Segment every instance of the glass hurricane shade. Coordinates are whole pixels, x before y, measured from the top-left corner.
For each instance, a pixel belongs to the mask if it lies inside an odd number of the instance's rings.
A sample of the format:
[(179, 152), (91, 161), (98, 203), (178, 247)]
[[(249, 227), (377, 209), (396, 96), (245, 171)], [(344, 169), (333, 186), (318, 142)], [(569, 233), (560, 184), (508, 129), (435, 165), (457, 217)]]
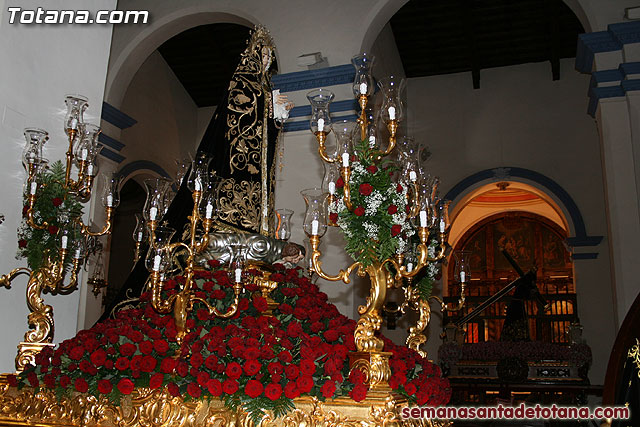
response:
[(168, 249), (168, 245), (176, 231), (174, 228), (160, 226), (155, 229), (154, 235), (155, 239), (149, 247), (149, 249), (145, 258), (145, 267), (151, 272), (164, 272), (168, 270), (172, 263), (170, 250)]
[(169, 180), (162, 178), (151, 178), (143, 180), (147, 196), (143, 210), (143, 216), (145, 220), (150, 221), (150, 220), (159, 221), (162, 217), (165, 211), (165, 194), (168, 189), (170, 184)]
[(140, 243), (144, 242), (147, 236), (147, 229), (145, 225), (145, 221), (141, 213), (135, 214), (136, 221), (136, 225), (133, 231), (132, 235), (134, 242)]
[(276, 219), (275, 238), (282, 240), (288, 240), (291, 236), (291, 218), (294, 213), (294, 211), (287, 209), (278, 209), (275, 211)]
[(204, 191), (208, 184), (209, 166), (212, 158), (200, 152), (193, 161), (191, 165), (191, 171), (188, 177), (187, 186), (190, 191)]
[(336, 192), (336, 183), (338, 179), (341, 176), (338, 167), (337, 163), (329, 163), (323, 162), (324, 172), (322, 186), (322, 190), (332, 195)]
[(103, 206), (111, 208), (118, 208), (120, 201), (120, 197), (119, 188), (122, 177), (114, 173), (112, 174), (103, 174), (102, 177), (103, 184), (102, 185), (102, 200)]
[(378, 84), (382, 92), (383, 99), (380, 111), (380, 114), (383, 121), (388, 122), (392, 120), (402, 121), (404, 117), (404, 108), (400, 99), (400, 95), (404, 87), (405, 80), (392, 75), (386, 78), (381, 79)]
[(471, 277), (471, 274), (469, 264), (469, 258), (471, 254), (471, 251), (454, 251), (455, 265), (455, 269), (456, 279), (460, 281), (461, 283), (465, 283), (469, 281)]
[(85, 122), (83, 116), (84, 112), (88, 106), (88, 99), (81, 95), (67, 95), (65, 98), (65, 102), (67, 109), (64, 124), (64, 131), (68, 134), (71, 130), (78, 131), (79, 126)]
[(48, 133), (42, 129), (32, 128), (25, 128), (24, 133), (26, 144), (23, 151), (22, 160), (25, 170), (29, 171), (29, 165), (34, 165), (38, 163), (42, 160), (42, 151), (44, 143), (48, 140)]
[(229, 247), (230, 255), (228, 272), (231, 282), (237, 283), (241, 283), (243, 278), (246, 265), (246, 260), (247, 256), (248, 246), (243, 244), (230, 244)]
[(355, 69), (355, 75), (352, 89), (355, 97), (357, 98), (361, 95), (371, 96), (374, 92), (374, 84), (372, 74), (372, 69), (375, 57), (362, 52), (362, 54), (354, 56), (351, 61)]
[(347, 120), (340, 120), (333, 123), (332, 127), (337, 139), (337, 152), (338, 160), (342, 166), (349, 166), (350, 161), (353, 150), (352, 149), (352, 140), (355, 128), (356, 128), (356, 122)]
[(199, 214), (202, 218), (211, 219), (217, 217), (218, 211), (218, 197), (220, 185), (222, 184), (222, 178), (212, 173), (209, 177), (202, 191), (202, 196), (199, 205)]
[(301, 191), (301, 194), (305, 201), (306, 207), (303, 223), (304, 232), (309, 236), (317, 236), (321, 237), (327, 232), (327, 214), (326, 201), (328, 193), (320, 188), (312, 188)]
[(77, 166), (79, 167), (81, 162), (85, 162), (92, 163), (99, 152), (98, 138), (101, 131), (100, 127), (89, 123), (85, 123), (78, 126), (78, 131), (76, 139), (74, 154), (74, 159)]
[(317, 89), (310, 92), (306, 95), (311, 105), (312, 109), (310, 123), (310, 128), (312, 133), (323, 132), (327, 133), (330, 132), (332, 124), (329, 111), (329, 107), (330, 103), (335, 97), (334, 93), (326, 89)]

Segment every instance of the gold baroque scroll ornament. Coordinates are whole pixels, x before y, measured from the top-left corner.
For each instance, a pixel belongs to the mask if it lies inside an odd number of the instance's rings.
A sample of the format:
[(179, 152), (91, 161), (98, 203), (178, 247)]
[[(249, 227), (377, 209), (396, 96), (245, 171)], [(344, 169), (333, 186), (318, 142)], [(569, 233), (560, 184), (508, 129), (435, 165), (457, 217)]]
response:
[(236, 182), (234, 178), (228, 178), (223, 180), (219, 192), (219, 216), (220, 220), (247, 228), (259, 230), (260, 220), (260, 212), (261, 186), (259, 182), (245, 181)]

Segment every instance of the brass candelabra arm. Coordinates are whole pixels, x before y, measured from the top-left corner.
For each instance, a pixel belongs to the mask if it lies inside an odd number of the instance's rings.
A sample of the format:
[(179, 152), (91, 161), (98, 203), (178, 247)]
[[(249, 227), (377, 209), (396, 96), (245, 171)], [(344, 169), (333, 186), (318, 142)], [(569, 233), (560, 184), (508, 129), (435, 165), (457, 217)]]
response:
[(351, 283), (350, 274), (358, 267), (358, 274), (360, 277), (364, 277), (365, 273), (360, 263), (356, 262), (351, 265), (345, 270), (340, 270), (338, 274), (334, 276), (331, 276), (322, 271), (322, 263), (319, 259), (322, 253), (318, 249), (320, 238), (317, 236), (310, 235), (309, 237), (312, 248), (312, 263), (313, 271), (320, 277), (329, 281), (342, 281), (346, 284)]
[(353, 209), (350, 196), (351, 192), (350, 191), (350, 186), (349, 182), (351, 174), (351, 170), (349, 166), (341, 166), (341, 172), (344, 183), (343, 192), (343, 198), (346, 208), (350, 211), (354, 210)]
[(28, 196), (28, 205), (29, 207), (26, 215), (27, 223), (31, 228), (41, 230), (45, 229), (50, 225), (45, 221), (41, 224), (36, 224), (34, 217), (34, 208), (36, 197), (35, 193)]
[(0, 286), (3, 286), (9, 289), (11, 285), (12, 280), (22, 274), (31, 275), (31, 270), (25, 267), (21, 267), (12, 270), (7, 274), (0, 276)]
[[(417, 180), (411, 183), (411, 184), (413, 191), (414, 196), (411, 210), (408, 216), (410, 218), (414, 218), (419, 215), (420, 209), (420, 203), (418, 193), (419, 195), (419, 189), (418, 185)], [(409, 197), (408, 193), (406, 197)]]
[(139, 261), (140, 257), (140, 253), (141, 243), (140, 241), (136, 241), (135, 243), (134, 260), (134, 265)]
[(229, 307), (225, 313), (221, 312), (215, 307), (210, 304), (205, 300), (198, 297), (192, 295), (191, 298), (192, 301), (198, 301), (204, 304), (207, 308), (210, 314), (223, 319), (229, 318), (236, 314), (239, 307), (239, 299), (242, 289), (242, 283), (235, 283), (233, 289), (234, 287), (234, 299), (232, 303)]
[(150, 275), (150, 279), (152, 294), (152, 305), (155, 310), (160, 313), (164, 314), (169, 313), (172, 309), (173, 304), (175, 299), (179, 294), (175, 294), (165, 300), (162, 299), (162, 292), (164, 283), (161, 279), (161, 273), (158, 271), (152, 271)]
[(318, 152), (320, 156), (325, 162), (330, 163), (334, 163), (339, 159), (335, 158), (330, 158), (326, 153), (326, 147), (325, 145), (327, 136), (329, 132), (325, 131), (316, 131), (315, 135), (318, 142)]
[(431, 262), (436, 262), (441, 260), (445, 258), (447, 245), (446, 244), (446, 239), (447, 233), (439, 233), (439, 237), (440, 243), (439, 241), (438, 249), (434, 257), (427, 257), (427, 260)]
[(384, 157), (388, 155), (392, 152), (396, 145), (396, 135), (398, 127), (398, 121), (395, 119), (387, 121), (387, 127), (390, 133), (388, 145), (386, 149), (382, 151), (378, 151), (373, 154), (374, 158), (379, 161)]
[[(80, 269), (80, 261), (78, 258), (74, 258), (71, 271), (69, 283), (67, 285), (63, 285), (64, 273), (64, 267), (62, 266), (61, 276), (57, 282), (55, 290), (52, 291), (52, 294), (69, 294), (77, 288), (79, 271)], [(62, 260), (58, 263), (62, 265)]]
[(68, 150), (66, 153), (66, 162), (65, 183), (65, 187), (73, 189), (77, 184), (71, 178), (71, 173), (74, 156), (73, 153), (73, 142), (76, 136), (77, 130), (73, 129), (68, 129), (68, 137), (69, 143)]
[(431, 301), (432, 300), (436, 301), (440, 304), (442, 312), (449, 311), (457, 311), (461, 310), (464, 306), (466, 302), (465, 291), (466, 285), (463, 281), (461, 284), (461, 293), (456, 306), (450, 307), (442, 299), (437, 296), (432, 296), (428, 299)]
[(89, 199), (91, 195), (91, 188), (93, 184), (93, 181), (95, 177), (91, 175), (86, 175), (88, 176), (83, 176), (82, 183), (80, 187), (77, 191), (78, 194), (80, 198), (85, 199)]
[(101, 236), (106, 234), (110, 232), (112, 227), (112, 217), (114, 209), (113, 207), (106, 207), (106, 213), (107, 217), (105, 223), (105, 225), (101, 231), (97, 232), (91, 232), (89, 227), (84, 224), (80, 223), (81, 229), (82, 234), (86, 236)]
[(196, 254), (202, 253), (208, 247), (210, 239), (209, 235), (211, 227), (213, 220), (204, 218), (202, 221), (203, 231), (203, 235), (201, 239), (194, 248)]

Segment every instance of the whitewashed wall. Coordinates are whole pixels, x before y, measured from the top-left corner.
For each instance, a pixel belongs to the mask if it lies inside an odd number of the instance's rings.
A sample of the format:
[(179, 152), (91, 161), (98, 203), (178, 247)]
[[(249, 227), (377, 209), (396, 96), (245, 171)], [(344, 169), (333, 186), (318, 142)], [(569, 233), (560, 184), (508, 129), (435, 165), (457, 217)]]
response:
[[(7, 218), (0, 228), (0, 275), (26, 263), (14, 259), (17, 247), (16, 231), (21, 219), (21, 190), (25, 176), (20, 158), (24, 140), (22, 133), (23, 127), (34, 126), (50, 131), (50, 139), (45, 148), (45, 156), (51, 160), (62, 159), (67, 147), (66, 138), (63, 131), (64, 96), (69, 93), (78, 93), (89, 97), (90, 105), (86, 115), (88, 121), (98, 122), (105, 83), (112, 27), (105, 25), (34, 25), (8, 24), (7, 7), (17, 5), (25, 9), (35, 9), (39, 6), (51, 9), (86, 9), (88, 3), (78, 0), (41, 2), (29, 1), (1, 1), (0, 6), (0, 74), (0, 142), (3, 154), (0, 158), (0, 210)], [(27, 328), (25, 292), (26, 278), (22, 276), (15, 280), (11, 289), (0, 289), (0, 309), (1, 317), (0, 340), (2, 347), (0, 354), (0, 373), (13, 371), (16, 348)], [(45, 300), (54, 306), (56, 342), (71, 337), (76, 333), (79, 291), (67, 296), (52, 297), (46, 294)], [(100, 0), (91, 3), (91, 10), (115, 9), (116, 0)]]

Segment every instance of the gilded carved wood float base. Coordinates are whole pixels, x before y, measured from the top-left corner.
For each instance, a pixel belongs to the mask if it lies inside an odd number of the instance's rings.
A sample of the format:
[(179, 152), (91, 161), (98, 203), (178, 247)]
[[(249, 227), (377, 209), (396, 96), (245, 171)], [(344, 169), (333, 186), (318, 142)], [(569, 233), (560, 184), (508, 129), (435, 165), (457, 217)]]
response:
[(122, 400), (118, 407), (104, 399), (78, 393), (71, 397), (56, 398), (55, 393), (42, 389), (37, 392), (30, 388), (17, 389), (9, 386), (5, 378), (0, 376), (0, 426), (112, 426), (116, 427), (143, 426), (154, 427), (169, 426), (192, 427), (214, 426), (218, 427), (272, 427), (278, 426), (295, 427), (301, 426), (314, 427), (402, 427), (406, 426), (447, 427), (451, 425), (449, 421), (431, 420), (403, 420), (400, 416), (400, 408), (405, 404), (388, 393), (373, 392), (362, 402), (341, 398), (321, 403), (317, 398), (298, 398), (294, 400), (296, 408), (283, 418), (273, 419), (269, 415), (257, 426), (251, 420), (245, 412), (228, 410), (220, 400), (184, 402), (182, 398), (170, 396), (165, 390), (135, 389), (133, 393)]

